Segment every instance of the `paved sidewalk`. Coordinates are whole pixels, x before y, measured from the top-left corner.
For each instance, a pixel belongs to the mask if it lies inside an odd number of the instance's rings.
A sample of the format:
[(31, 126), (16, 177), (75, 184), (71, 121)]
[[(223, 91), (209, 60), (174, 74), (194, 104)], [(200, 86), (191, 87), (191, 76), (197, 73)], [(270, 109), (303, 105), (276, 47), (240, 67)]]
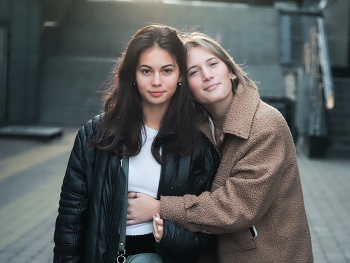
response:
[[(52, 262), (52, 257), (54, 224), (57, 212), (60, 189), (73, 141), (78, 128), (64, 130), (64, 136), (49, 143), (44, 143), (21, 140), (0, 139), (0, 263), (45, 263)], [(312, 238), (314, 258), (316, 263), (341, 263), (350, 262), (350, 160), (309, 160), (300, 153), (298, 157), (304, 192), (305, 202), (309, 220)]]

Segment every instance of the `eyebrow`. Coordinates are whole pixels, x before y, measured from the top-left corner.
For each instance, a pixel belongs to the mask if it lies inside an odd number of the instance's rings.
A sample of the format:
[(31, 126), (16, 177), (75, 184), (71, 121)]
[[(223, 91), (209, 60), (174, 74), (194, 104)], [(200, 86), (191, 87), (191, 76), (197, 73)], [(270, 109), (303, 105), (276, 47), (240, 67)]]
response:
[[(213, 59), (218, 59), (216, 58), (218, 57), (215, 56), (211, 57), (204, 62), (207, 62)], [(189, 67), (187, 71), (189, 71), (193, 68), (197, 67), (197, 65), (194, 65), (190, 67), (190, 69)]]
[[(174, 67), (176, 66), (172, 64), (168, 64), (161, 67), (162, 68), (166, 68), (170, 66), (173, 67)], [(140, 65), (139, 68), (144, 67), (151, 69), (153, 68), (147, 65)]]

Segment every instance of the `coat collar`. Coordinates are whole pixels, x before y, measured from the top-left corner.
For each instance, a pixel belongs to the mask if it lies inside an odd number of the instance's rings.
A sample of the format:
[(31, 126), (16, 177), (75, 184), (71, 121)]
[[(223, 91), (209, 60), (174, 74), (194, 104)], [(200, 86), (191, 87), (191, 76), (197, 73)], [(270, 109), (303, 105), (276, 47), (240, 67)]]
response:
[(224, 121), (223, 128), (223, 132), (235, 135), (244, 139), (248, 139), (250, 134), (251, 129), (254, 116), (258, 106), (260, 99), (258, 91), (253, 87), (249, 86), (243, 87), (243, 85), (239, 84), (233, 99), (226, 114)]
[[(239, 84), (237, 88), (236, 92), (224, 118), (223, 131), (225, 133), (234, 135), (244, 139), (248, 139), (250, 134), (251, 129), (254, 116), (258, 106), (260, 99), (259, 93), (255, 88), (247, 85), (245, 88), (242, 84)], [(212, 136), (208, 136), (211, 132), (207, 118), (201, 127), (201, 129), (210, 139), (212, 141)]]

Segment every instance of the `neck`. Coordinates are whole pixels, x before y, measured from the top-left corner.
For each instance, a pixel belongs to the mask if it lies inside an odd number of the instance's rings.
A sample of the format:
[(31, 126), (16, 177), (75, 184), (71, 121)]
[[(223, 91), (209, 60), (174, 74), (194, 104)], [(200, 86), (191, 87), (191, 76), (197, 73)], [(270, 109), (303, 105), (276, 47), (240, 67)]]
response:
[(157, 130), (159, 130), (159, 127), (162, 120), (168, 107), (144, 107), (143, 105), (144, 124), (148, 127)]
[(232, 101), (233, 97), (233, 92), (232, 95), (226, 98), (224, 99), (226, 100), (222, 100), (209, 104), (203, 105), (206, 110), (210, 113), (212, 117), (214, 122), (222, 127), (223, 125), (225, 116)]

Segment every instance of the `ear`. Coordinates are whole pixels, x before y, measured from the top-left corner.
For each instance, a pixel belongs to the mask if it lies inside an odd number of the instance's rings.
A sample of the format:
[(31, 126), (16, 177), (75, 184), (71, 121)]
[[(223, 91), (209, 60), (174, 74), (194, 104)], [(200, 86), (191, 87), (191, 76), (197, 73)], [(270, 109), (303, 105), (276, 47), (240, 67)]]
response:
[(238, 77), (233, 73), (231, 72), (233, 71), (229, 71), (229, 76), (231, 80), (235, 80), (234, 79)]
[(182, 82), (182, 78), (180, 74), (179, 76), (178, 81), (178, 83)]

